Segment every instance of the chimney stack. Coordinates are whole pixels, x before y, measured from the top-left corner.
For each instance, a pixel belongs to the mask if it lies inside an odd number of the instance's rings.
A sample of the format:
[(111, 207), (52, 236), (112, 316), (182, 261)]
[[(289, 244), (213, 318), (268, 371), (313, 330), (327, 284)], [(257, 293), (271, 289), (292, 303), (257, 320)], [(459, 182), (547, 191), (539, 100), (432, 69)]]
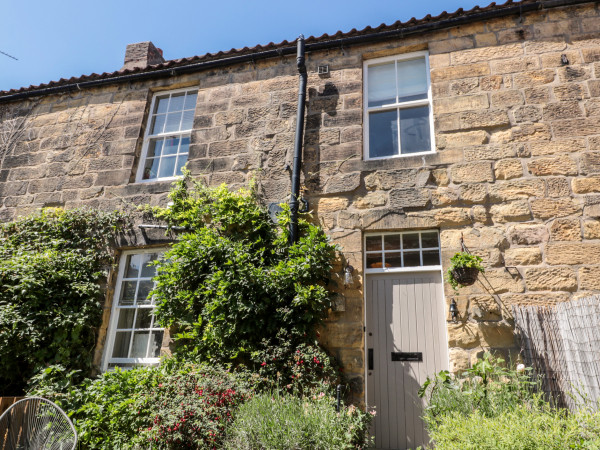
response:
[(124, 61), (124, 65), (121, 70), (127, 69), (142, 68), (157, 64), (164, 63), (165, 61), (162, 55), (162, 50), (154, 46), (152, 42), (148, 41), (149, 42), (141, 42), (127, 45), (125, 57)]

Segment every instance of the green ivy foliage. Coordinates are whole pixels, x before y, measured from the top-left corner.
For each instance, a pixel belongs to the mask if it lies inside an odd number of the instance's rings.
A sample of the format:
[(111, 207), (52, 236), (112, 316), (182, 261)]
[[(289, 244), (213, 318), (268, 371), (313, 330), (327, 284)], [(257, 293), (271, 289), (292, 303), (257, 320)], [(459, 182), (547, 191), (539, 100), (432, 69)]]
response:
[(81, 370), (82, 375), (88, 373), (91, 366), (97, 330), (102, 315), (100, 282), (106, 275), (106, 268), (111, 259), (110, 244), (115, 235), (128, 220), (121, 213), (108, 213), (85, 210), (46, 209), (39, 214), (0, 226), (0, 395), (20, 395), (31, 377), (49, 364), (60, 364), (75, 370)]
[(147, 211), (172, 226), (185, 227), (185, 231), (159, 264), (154, 293), (157, 304), (156, 315), (162, 325), (175, 330), (176, 352), (189, 357), (194, 355), (204, 361), (259, 363), (265, 349), (284, 339), (294, 345), (314, 339), (315, 325), (324, 318), (331, 304), (329, 294), (325, 288), (336, 249), (319, 227), (300, 220), (300, 237), (297, 243), (288, 245), (289, 210), (285, 209), (276, 225), (258, 201), (254, 189), (231, 192), (224, 186), (211, 188), (191, 179), (188, 174), (176, 183), (170, 195), (173, 204), (168, 208), (152, 208)]

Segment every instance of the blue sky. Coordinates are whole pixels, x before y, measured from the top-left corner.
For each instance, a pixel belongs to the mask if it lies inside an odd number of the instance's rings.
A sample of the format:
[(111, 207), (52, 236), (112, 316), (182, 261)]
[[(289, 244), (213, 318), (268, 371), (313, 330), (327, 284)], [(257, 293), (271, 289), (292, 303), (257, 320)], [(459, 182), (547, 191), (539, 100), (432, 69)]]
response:
[(128, 43), (151, 41), (163, 50), (166, 60), (285, 40), (293, 40), (301, 33), (307, 36), (361, 28), (424, 16), (428, 14), (436, 15), (445, 10), (452, 12), (459, 8), (469, 9), (478, 4), (485, 7), (491, 0), (480, 2), (472, 0), (308, 0), (295, 2), (278, 0), (161, 0), (115, 0), (91, 1), (59, 0), (52, 2), (45, 0), (3, 0), (0, 4), (0, 50), (18, 58), (18, 62), (0, 53), (0, 91), (93, 73), (111, 72), (122, 67), (125, 48)]

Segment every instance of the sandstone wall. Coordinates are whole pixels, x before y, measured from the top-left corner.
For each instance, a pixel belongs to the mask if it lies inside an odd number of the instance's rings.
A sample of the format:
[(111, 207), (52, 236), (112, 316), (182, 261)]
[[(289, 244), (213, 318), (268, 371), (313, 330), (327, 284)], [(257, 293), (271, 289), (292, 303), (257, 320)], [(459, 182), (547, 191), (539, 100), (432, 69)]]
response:
[[(332, 312), (322, 334), (323, 343), (341, 360), (358, 394), (362, 393), (364, 376), (362, 235), (365, 231), (437, 228), (441, 234), (444, 267), (459, 248), (461, 235), (467, 247), (484, 258), (486, 277), (456, 297), (461, 314), (458, 324), (447, 323), (452, 369), (464, 368), (486, 347), (513, 353), (516, 348), (510, 309), (512, 304), (549, 304), (600, 291), (600, 49), (600, 15), (596, 2), (577, 7), (559, 8), (467, 25), (383, 43), (321, 51), (308, 54), (309, 86), (305, 141), (303, 183), (314, 216), (343, 250), (343, 257), (356, 268), (354, 286), (343, 288), (340, 259), (331, 288), (345, 296), (343, 311)], [(282, 58), (161, 80), (98, 88), (3, 107), (22, 112), (11, 122), (13, 137), (0, 142), (0, 156), (6, 151), (0, 170), (0, 220), (7, 221), (46, 205), (83, 206), (106, 209), (129, 208), (141, 203), (164, 204), (169, 182), (134, 183), (145, 122), (153, 91), (196, 85), (199, 90), (188, 168), (211, 184), (245, 185), (253, 175), (259, 180), (264, 202), (283, 201), (289, 192), (290, 176), (284, 167), (291, 162), (295, 126), (297, 78), (294, 58)], [(363, 161), (363, 60), (424, 49), (429, 50), (434, 108), (437, 153), (432, 155)], [(139, 231), (127, 246), (146, 245), (154, 241)], [(321, 77), (315, 73), (318, 64), (329, 64), (329, 76)], [(453, 295), (446, 285), (448, 303)]]

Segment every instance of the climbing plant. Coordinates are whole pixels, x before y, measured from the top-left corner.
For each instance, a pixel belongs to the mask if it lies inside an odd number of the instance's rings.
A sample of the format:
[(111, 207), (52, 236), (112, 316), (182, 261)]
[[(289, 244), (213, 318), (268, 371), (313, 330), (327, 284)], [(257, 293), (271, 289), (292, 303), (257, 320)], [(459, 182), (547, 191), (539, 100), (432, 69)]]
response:
[(176, 344), (176, 352), (187, 356), (194, 355), (204, 361), (264, 363), (265, 350), (285, 342), (292, 353), (297, 343), (314, 342), (315, 326), (325, 317), (331, 304), (326, 286), (336, 249), (320, 228), (305, 221), (300, 220), (300, 237), (297, 243), (288, 245), (289, 210), (285, 209), (279, 216), (278, 223), (274, 223), (265, 208), (260, 206), (253, 188), (230, 192), (226, 186), (211, 189), (185, 175), (174, 187), (170, 195), (173, 204), (167, 208), (147, 208), (149, 212), (172, 227), (183, 227), (184, 231), (159, 265), (154, 293), (157, 304), (156, 315), (162, 325), (171, 328)]
[(97, 330), (100, 324), (102, 311), (100, 283), (106, 276), (111, 258), (110, 242), (128, 220), (124, 214), (82, 210), (47, 209), (36, 215), (0, 225), (0, 395), (18, 395), (23, 392), (28, 380), (41, 369), (51, 364), (60, 364), (80, 372), (81, 376), (88, 374), (91, 366)]

